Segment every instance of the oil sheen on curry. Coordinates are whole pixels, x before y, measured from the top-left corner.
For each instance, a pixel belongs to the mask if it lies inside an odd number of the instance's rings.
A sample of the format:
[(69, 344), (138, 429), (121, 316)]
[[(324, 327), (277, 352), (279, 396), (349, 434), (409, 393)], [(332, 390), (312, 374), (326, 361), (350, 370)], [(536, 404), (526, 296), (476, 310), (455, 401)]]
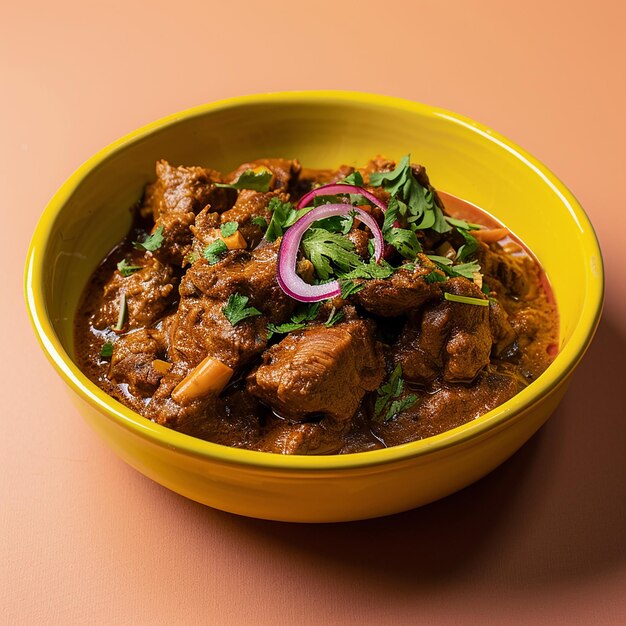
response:
[(345, 454), (392, 446), (436, 435), (477, 418), (511, 398), (543, 373), (557, 352), (558, 316), (548, 283), (536, 260), (514, 235), (483, 211), (434, 189), (424, 168), (405, 157), (397, 163), (379, 156), (360, 169), (344, 165), (335, 170), (307, 169), (296, 160), (276, 158), (246, 162), (228, 175), (200, 166), (175, 166), (163, 160), (156, 163), (156, 176), (135, 209), (132, 230), (100, 264), (86, 288), (76, 317), (75, 344), (78, 365), (103, 390), (150, 421), (222, 445), (283, 454)]

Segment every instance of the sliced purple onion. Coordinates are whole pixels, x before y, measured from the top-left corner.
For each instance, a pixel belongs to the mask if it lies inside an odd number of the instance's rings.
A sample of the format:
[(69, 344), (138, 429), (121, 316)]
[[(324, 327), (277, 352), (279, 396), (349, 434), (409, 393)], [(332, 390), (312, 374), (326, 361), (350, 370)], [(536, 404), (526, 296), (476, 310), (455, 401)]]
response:
[(298, 220), (284, 233), (281, 243), (278, 257), (277, 280), (283, 291), (289, 296), (301, 302), (311, 303), (340, 295), (341, 291), (340, 285), (338, 280), (316, 285), (311, 285), (305, 282), (296, 272), (297, 255), (302, 237), (311, 224), (319, 220), (333, 216), (346, 216), (353, 213), (370, 229), (374, 238), (374, 257), (377, 262), (381, 259), (384, 245), (382, 233), (375, 219), (362, 209), (345, 204), (325, 204), (313, 209)]
[(378, 207), (384, 212), (387, 210), (387, 206), (374, 195), (360, 186), (336, 183), (332, 183), (317, 188), (309, 192), (302, 197), (298, 203), (297, 207), (298, 209), (306, 207), (309, 202), (314, 198), (318, 196), (340, 194), (356, 194), (361, 195)]

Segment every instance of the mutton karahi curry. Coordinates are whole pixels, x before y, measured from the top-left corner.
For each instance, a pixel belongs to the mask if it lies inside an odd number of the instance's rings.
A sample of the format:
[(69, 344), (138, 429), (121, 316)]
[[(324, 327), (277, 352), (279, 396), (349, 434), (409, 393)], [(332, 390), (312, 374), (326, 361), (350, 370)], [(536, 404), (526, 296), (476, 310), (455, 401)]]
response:
[(211, 169), (157, 162), (155, 181), (146, 187), (128, 237), (112, 250), (93, 275), (77, 313), (75, 335), (76, 357), (82, 370), (106, 392), (150, 420), (187, 434), (224, 445), (284, 454), (342, 454), (392, 446), (441, 433), (480, 416), (511, 398), (545, 371), (557, 351), (558, 315), (545, 277), (535, 259), (506, 228), (478, 209), (448, 212), (422, 166), (411, 164), (408, 156), (396, 163), (378, 156), (362, 168), (343, 166), (335, 170), (306, 169), (297, 160), (263, 159), (243, 164), (227, 176)]

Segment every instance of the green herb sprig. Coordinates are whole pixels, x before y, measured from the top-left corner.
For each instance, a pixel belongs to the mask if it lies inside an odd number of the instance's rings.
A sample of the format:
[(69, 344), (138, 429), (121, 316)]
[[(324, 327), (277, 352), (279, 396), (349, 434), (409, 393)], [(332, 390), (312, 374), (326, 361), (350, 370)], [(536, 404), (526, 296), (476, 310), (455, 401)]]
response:
[(222, 309), (223, 315), (228, 319), (232, 326), (236, 326), (240, 322), (245, 319), (263, 314), (259, 310), (254, 307), (248, 307), (246, 306), (249, 300), (249, 297), (235, 293), (230, 295), (226, 304)]
[(160, 248), (164, 240), (163, 231), (163, 227), (161, 224), (153, 233), (148, 236), (141, 242), (133, 242), (133, 245), (136, 249), (148, 251), (152, 252)]
[(389, 378), (377, 391), (378, 396), (375, 403), (375, 417), (383, 416), (385, 422), (390, 420), (405, 410), (411, 407), (418, 401), (418, 397), (414, 394), (410, 394), (401, 399), (404, 389), (404, 381), (402, 377), (402, 369), (400, 364), (397, 364)]
[(210, 265), (214, 265), (220, 261), (222, 254), (228, 250), (228, 247), (222, 239), (217, 239), (206, 247), (203, 252), (203, 256), (207, 261)]
[(123, 277), (127, 277), (139, 270), (142, 269), (142, 266), (136, 265), (131, 265), (124, 259), (117, 263), (117, 268)]
[(247, 189), (262, 192), (268, 192), (273, 173), (266, 168), (261, 168), (257, 171), (252, 169), (248, 169), (243, 172), (235, 182), (231, 183), (215, 183), (216, 187), (236, 189), (237, 190)]

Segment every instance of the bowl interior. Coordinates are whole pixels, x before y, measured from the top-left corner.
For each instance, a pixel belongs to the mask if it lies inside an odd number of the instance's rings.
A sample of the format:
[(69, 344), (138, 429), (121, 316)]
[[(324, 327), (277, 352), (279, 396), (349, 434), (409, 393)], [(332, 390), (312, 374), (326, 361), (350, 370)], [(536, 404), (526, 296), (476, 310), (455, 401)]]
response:
[(269, 156), (297, 157), (305, 167), (333, 167), (342, 163), (361, 164), (379, 153), (397, 159), (409, 151), (413, 160), (425, 165), (434, 186), (478, 205), (505, 223), (532, 249), (548, 273), (560, 312), (560, 355), (544, 376), (562, 376), (581, 356), (597, 323), (602, 297), (602, 261), (591, 226), (573, 196), (543, 166), (495, 133), (460, 116), (426, 106), (379, 96), (329, 92), (281, 94), (237, 99), (203, 106), (146, 127), (109, 146), (81, 167), (58, 192), (42, 218), (33, 242), (31, 275), (35, 301), (40, 296), (51, 326), (53, 343), (60, 342), (61, 353), (73, 354), (72, 321), (82, 290), (98, 262), (127, 231), (131, 221), (130, 207), (141, 197), (143, 186), (154, 177), (155, 160), (164, 158), (175, 164), (200, 164), (226, 171), (247, 160)]

